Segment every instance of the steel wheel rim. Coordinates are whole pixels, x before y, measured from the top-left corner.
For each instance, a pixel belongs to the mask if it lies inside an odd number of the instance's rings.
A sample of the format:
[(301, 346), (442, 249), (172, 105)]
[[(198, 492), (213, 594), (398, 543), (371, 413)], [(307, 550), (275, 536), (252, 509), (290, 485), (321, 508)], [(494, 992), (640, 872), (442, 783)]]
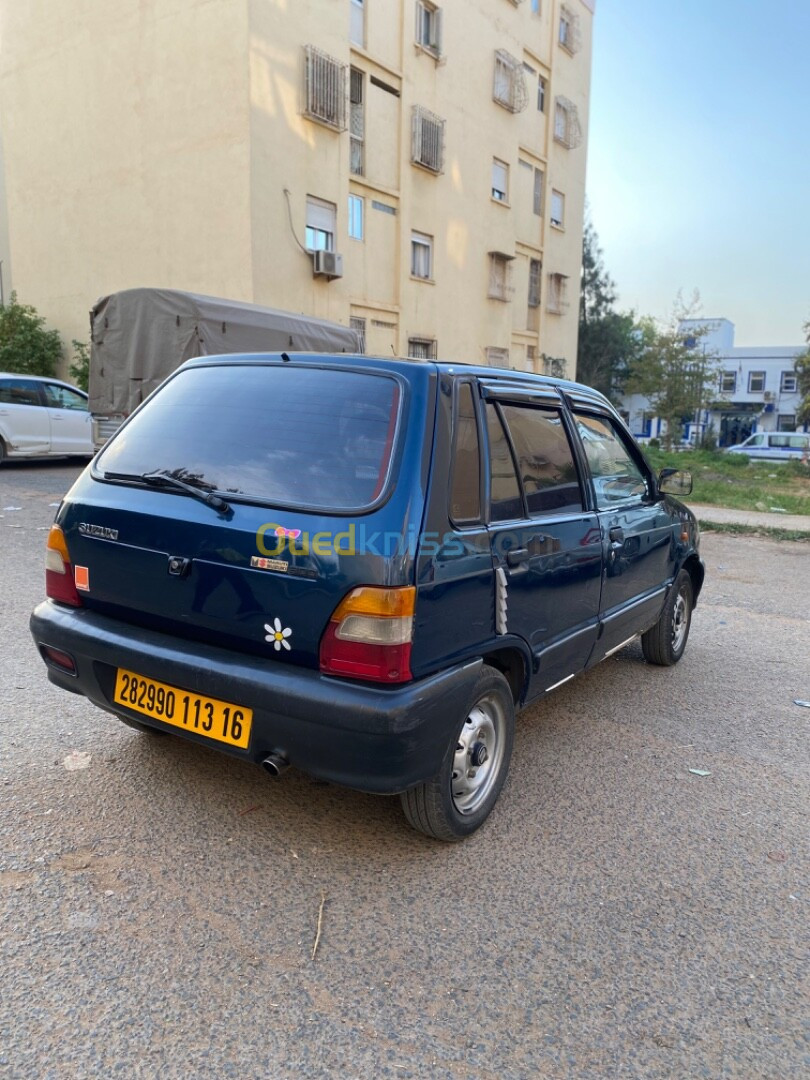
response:
[(684, 646), (689, 623), (689, 606), (685, 592), (682, 588), (677, 594), (673, 608), (672, 625), (672, 651), (677, 654)]
[(478, 701), (470, 711), (459, 734), (453, 758), (451, 777), (451, 795), (456, 810), (464, 817), (475, 813), (486, 801), (498, 780), (505, 749), (506, 716), (502, 705), (495, 695), (487, 695)]

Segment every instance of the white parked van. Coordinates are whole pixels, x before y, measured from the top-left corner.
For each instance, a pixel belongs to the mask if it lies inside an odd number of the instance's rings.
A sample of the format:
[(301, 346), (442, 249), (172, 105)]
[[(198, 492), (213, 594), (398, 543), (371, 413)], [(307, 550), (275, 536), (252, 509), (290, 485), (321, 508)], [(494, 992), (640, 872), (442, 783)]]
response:
[(746, 455), (751, 458), (779, 461), (800, 460), (810, 452), (810, 434), (798, 432), (758, 432), (750, 436), (743, 443), (727, 448), (726, 452)]

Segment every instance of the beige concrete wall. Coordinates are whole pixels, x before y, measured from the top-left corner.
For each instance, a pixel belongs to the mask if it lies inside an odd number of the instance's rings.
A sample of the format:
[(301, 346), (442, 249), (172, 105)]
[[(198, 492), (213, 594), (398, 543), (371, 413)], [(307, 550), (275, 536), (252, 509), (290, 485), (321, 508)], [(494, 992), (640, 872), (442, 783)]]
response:
[(97, 0), (25, 0), (4, 0), (0, 8), (0, 102), (5, 146), (8, 211), (15, 285), (21, 300), (34, 304), (65, 339), (88, 339), (87, 310), (99, 295), (137, 285), (164, 285), (248, 299), (251, 293), (249, 146), (246, 13), (243, 0), (116, 0), (114, 5)]
[[(364, 44), (349, 42), (350, 0), (116, 0), (114, 15), (98, 0), (1, 1), (0, 120), (5, 137), (10, 238), (17, 288), (65, 337), (86, 336), (86, 309), (99, 294), (134, 285), (165, 285), (242, 298), (348, 323), (350, 316), (366, 319), (368, 352), (406, 353), (410, 337), (436, 339), (442, 358), (483, 363), (487, 346), (509, 349), (512, 365), (525, 368), (527, 350), (566, 358), (573, 374), (586, 149), (564, 150), (552, 140), (554, 99), (558, 92), (575, 101), (587, 131), (591, 13), (583, 0), (567, 0), (579, 15), (583, 47), (572, 57), (556, 43), (560, 0), (543, 0), (541, 16), (508, 0), (444, 0), (444, 54), (439, 62), (414, 43), (414, 0), (367, 0)], [(350, 175), (349, 133), (332, 130), (303, 116), (304, 47), (308, 43), (364, 73), (366, 168), (363, 176)], [(332, 282), (313, 277), (311, 256), (303, 251), (307, 195), (336, 204), (336, 249), (343, 255), (345, 276)], [(493, 101), (494, 52), (503, 47), (548, 79), (546, 112), (536, 109), (536, 75), (529, 76), (527, 109), (513, 115)], [(445, 164), (438, 176), (410, 163), (412, 106), (422, 105), (445, 119)], [(511, 302), (487, 299), (491, 250), (513, 255)], [(410, 277), (410, 240), (414, 229), (434, 237), (434, 269), (431, 283)], [(570, 308), (561, 316), (546, 312), (547, 274), (553, 271), (569, 274)], [(545, 172), (544, 215), (534, 215), (521, 159)], [(527, 310), (529, 259), (543, 260), (543, 304), (537, 312)], [(492, 157), (509, 164), (509, 203), (491, 199)], [(364, 240), (348, 237), (348, 194), (365, 199)], [(547, 222), (552, 185), (566, 194), (566, 230), (552, 229)]]

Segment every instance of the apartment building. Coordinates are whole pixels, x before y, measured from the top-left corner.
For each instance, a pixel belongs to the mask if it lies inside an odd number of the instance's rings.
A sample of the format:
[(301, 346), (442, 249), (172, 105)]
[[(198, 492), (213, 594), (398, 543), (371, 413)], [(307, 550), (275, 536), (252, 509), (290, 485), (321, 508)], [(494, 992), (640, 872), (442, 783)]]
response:
[(574, 375), (585, 180), (593, 0), (225, 0), (83, 1), (0, 0), (0, 129), (6, 206), (0, 208), (6, 295), (13, 288), (69, 340), (88, 338), (87, 310), (99, 295), (135, 286), (165, 286), (240, 299), (352, 324), (364, 333), (367, 351), (484, 363), (541, 371), (553, 366)]
[[(797, 425), (797, 415), (801, 400), (794, 363), (796, 356), (805, 351), (805, 346), (784, 347), (778, 346), (735, 347), (735, 326), (729, 319), (683, 320), (678, 327), (686, 335), (695, 331), (695, 347), (702, 350), (717, 363), (718, 381), (710, 405), (684, 424), (683, 439), (693, 444), (700, 443), (707, 432), (711, 432), (720, 447), (736, 445), (755, 432), (809, 430), (807, 425)], [(642, 438), (656, 437), (661, 434), (661, 423), (645, 396), (626, 395), (621, 407), (635, 436)]]

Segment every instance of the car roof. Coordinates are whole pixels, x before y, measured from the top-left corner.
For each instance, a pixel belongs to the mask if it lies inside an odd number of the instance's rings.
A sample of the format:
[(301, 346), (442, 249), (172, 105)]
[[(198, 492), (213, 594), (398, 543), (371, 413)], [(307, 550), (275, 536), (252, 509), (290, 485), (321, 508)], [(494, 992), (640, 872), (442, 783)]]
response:
[(70, 388), (76, 390), (81, 393), (87, 393), (78, 387), (57, 376), (42, 376), (21, 372), (0, 372), (0, 378), (15, 378), (43, 382), (54, 382)]
[(219, 363), (260, 362), (278, 362), (284, 360), (299, 363), (332, 364), (336, 366), (366, 367), (376, 370), (386, 369), (404, 371), (411, 367), (427, 368), (451, 377), (473, 374), (489, 381), (501, 381), (506, 385), (529, 387), (541, 386), (579, 394), (591, 399), (595, 404), (606, 405), (613, 411), (613, 406), (599, 391), (574, 381), (515, 370), (470, 363), (457, 363), (446, 361), (436, 361), (405, 357), (390, 357), (361, 354), (337, 353), (269, 352), (265, 353), (215, 354), (191, 358), (183, 366), (206, 366)]

